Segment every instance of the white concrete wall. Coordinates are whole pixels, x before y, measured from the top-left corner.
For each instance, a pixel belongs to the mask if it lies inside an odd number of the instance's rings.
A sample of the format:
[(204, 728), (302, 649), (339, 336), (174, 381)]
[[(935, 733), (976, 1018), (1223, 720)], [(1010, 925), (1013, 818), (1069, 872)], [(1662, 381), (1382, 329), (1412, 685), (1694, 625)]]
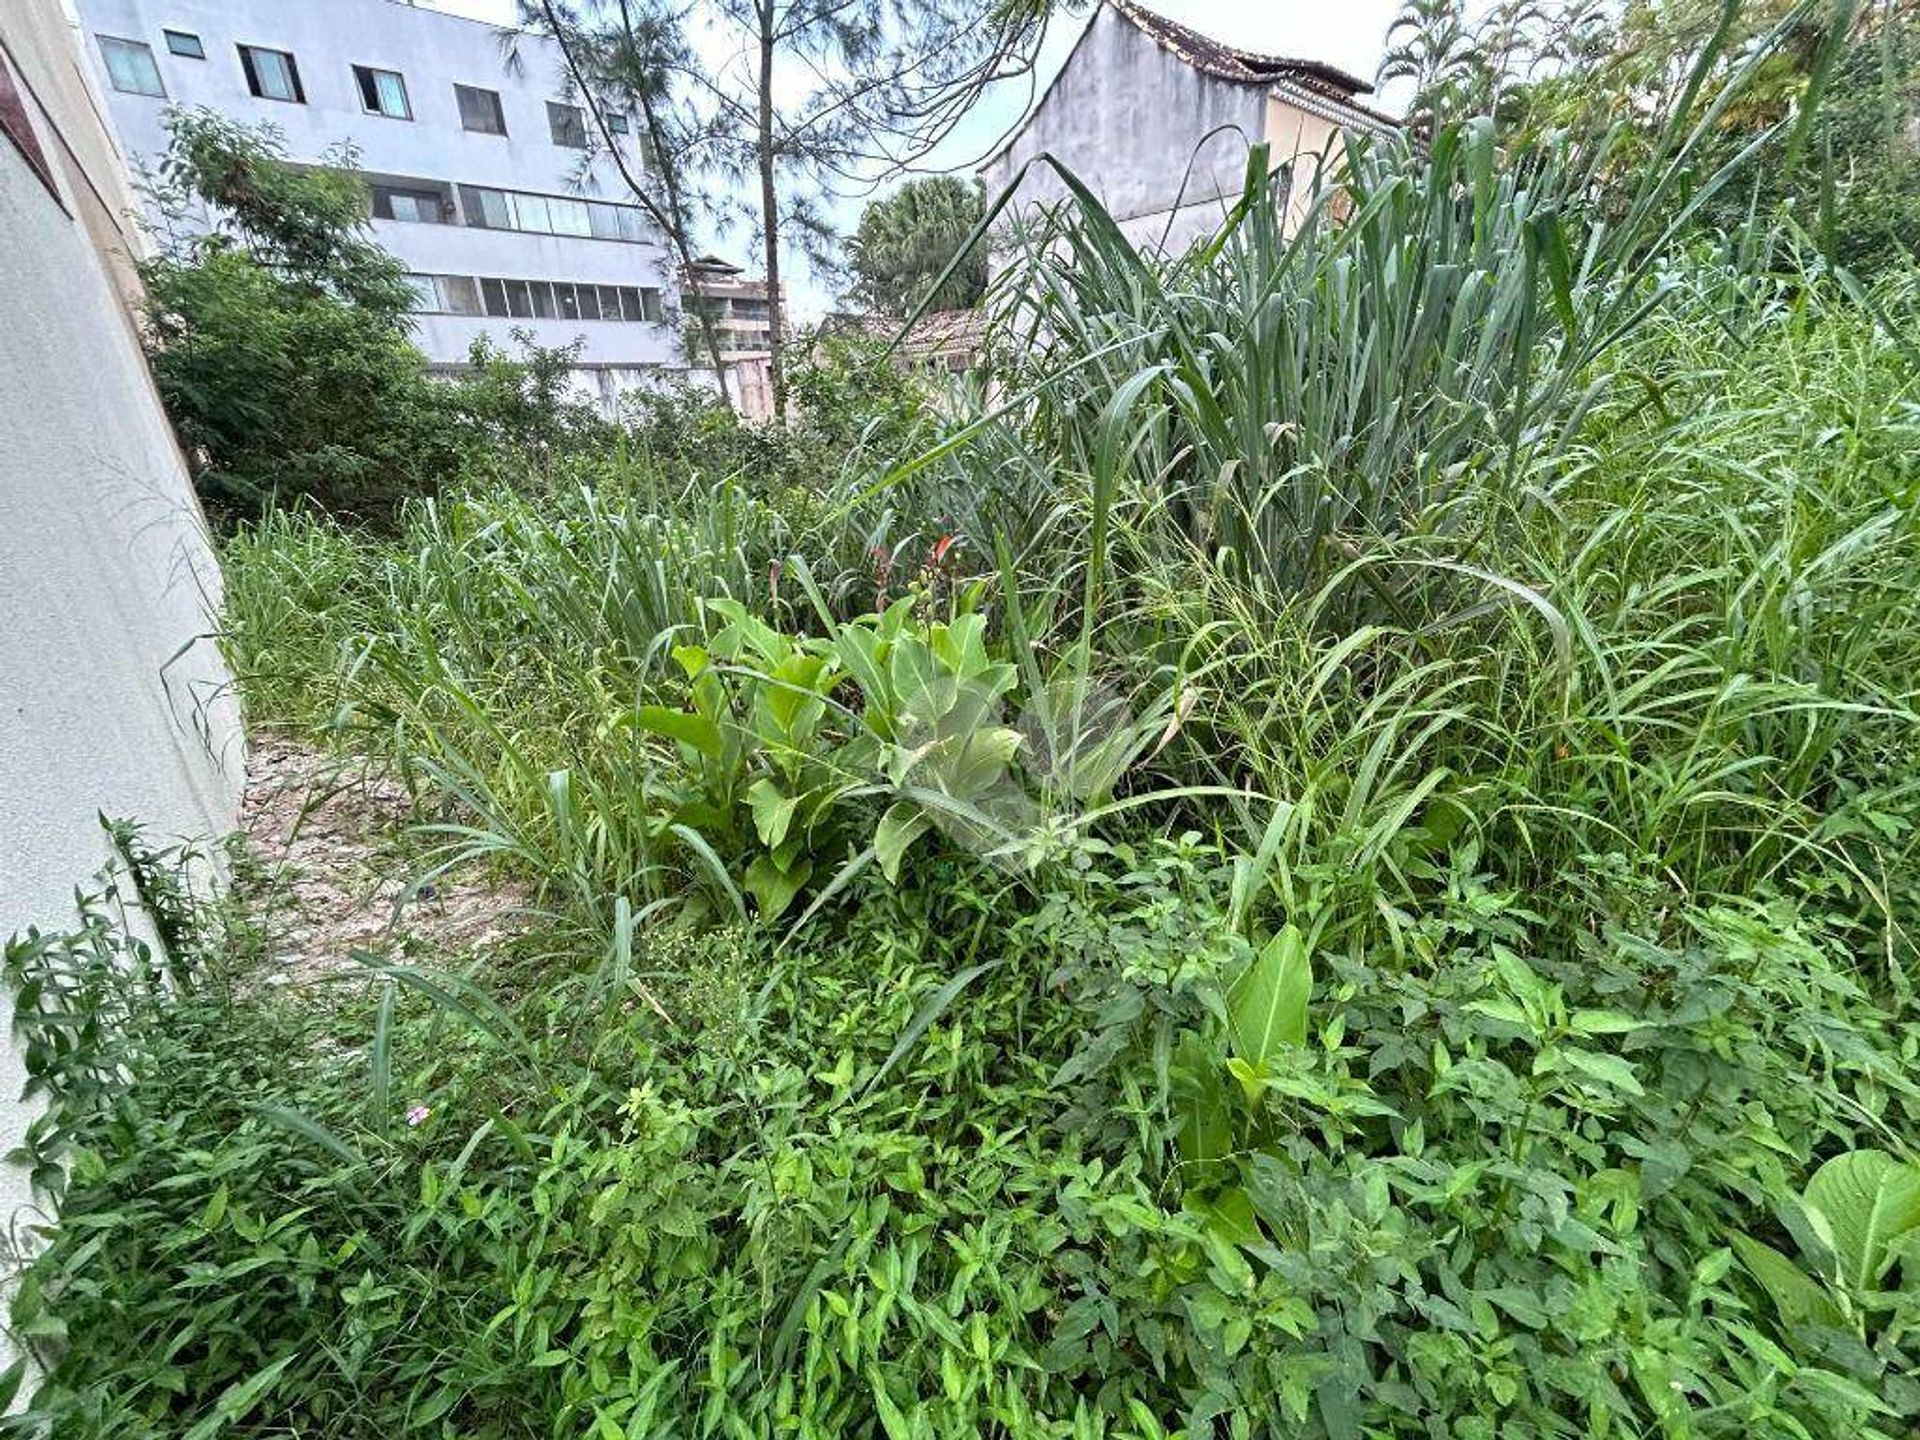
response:
[[(991, 201), (1037, 156), (1049, 154), (1069, 168), (1100, 200), (1135, 245), (1174, 254), (1214, 234), (1242, 194), (1252, 143), (1265, 140), (1273, 163), (1293, 168), (1285, 221), (1291, 226), (1304, 215), (1323, 158), (1339, 159), (1338, 137), (1343, 125), (1374, 133), (1391, 130), (1391, 122), (1312, 93), (1293, 81), (1241, 83), (1206, 74), (1167, 50), (1104, 2), (1023, 130), (980, 171)], [(1015, 214), (1065, 199), (1069, 191), (1048, 166), (1028, 171), (1015, 202)]]
[[(546, 101), (567, 101), (563, 59), (551, 42), (522, 33), (508, 50), (497, 27), (386, 0), (76, 0), (85, 48), (129, 155), (137, 163), (154, 161), (166, 148), (165, 112), (170, 105), (205, 106), (250, 124), (271, 123), (283, 130), (293, 159), (316, 161), (340, 141), (354, 144), (364, 173), (634, 203), (611, 159), (552, 143)], [(679, 308), (676, 273), (663, 238), (643, 243), (376, 220), (375, 237), (414, 272), (625, 284), (661, 290), (670, 311)], [(416, 340), (432, 362), (462, 362), (473, 334), (484, 332), (508, 350), (515, 325), (527, 325), (542, 345), (561, 346), (581, 339), (583, 364), (685, 367), (677, 326), (605, 321), (517, 321), (501, 318), (447, 324), (444, 317), (423, 317)], [(153, 53), (168, 95), (158, 99), (111, 90), (97, 42), (102, 34), (146, 43)], [(254, 97), (248, 91), (237, 48), (241, 42), (293, 53), (307, 103), (295, 104)], [(402, 120), (364, 112), (352, 70), (356, 63), (402, 73), (414, 118)], [(507, 133), (504, 137), (463, 130), (453, 87), (457, 83), (499, 92)], [(207, 57), (200, 61), (168, 53), (162, 28), (199, 35)], [(624, 161), (637, 175), (644, 171), (637, 144), (622, 139)]]
[[(53, 170), (57, 193), (49, 191), (6, 137), (0, 135), (0, 935), (71, 927), (75, 896), (111, 859), (98, 814), (143, 820), (154, 837), (206, 838), (234, 828), (244, 756), (236, 698), (212, 639), (219, 584), (202, 516), (139, 350), (110, 266), (84, 217), (111, 196), (122, 195), (112, 145), (52, 0), (7, 0), (0, 8), (0, 50), (28, 96), (27, 117)], [(0, 1153), (17, 1145), (29, 1116), (17, 1100), (23, 1078), (8, 994), (0, 1002)], [(0, 1165), (0, 1223), (11, 1227), (27, 1197), (24, 1174)]]
[[(1004, 152), (990, 160), (981, 173), (989, 199), (998, 195), (1030, 160), (1046, 152), (1075, 173), (1097, 196), (1132, 238), (1158, 234), (1175, 206), (1194, 213), (1176, 218), (1175, 236), (1188, 243), (1221, 218), (1242, 190), (1250, 146), (1267, 132), (1267, 94), (1262, 86), (1237, 84), (1201, 73), (1158, 45), (1111, 8), (1101, 4), (1084, 35), (1025, 128)], [(1019, 193), (1021, 205), (1046, 204), (1064, 198), (1068, 191), (1044, 165), (1030, 172)]]

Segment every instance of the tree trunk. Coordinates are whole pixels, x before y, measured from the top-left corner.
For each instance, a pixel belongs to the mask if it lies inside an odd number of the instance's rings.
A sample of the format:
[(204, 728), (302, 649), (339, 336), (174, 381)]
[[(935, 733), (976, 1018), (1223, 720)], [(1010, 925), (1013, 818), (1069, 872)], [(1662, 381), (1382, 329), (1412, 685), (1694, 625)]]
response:
[(774, 418), (783, 423), (786, 416), (786, 392), (784, 368), (783, 297), (779, 268), (779, 224), (774, 141), (774, 0), (759, 0), (760, 33), (758, 115), (758, 156), (760, 177), (766, 277), (770, 319), (770, 377)]

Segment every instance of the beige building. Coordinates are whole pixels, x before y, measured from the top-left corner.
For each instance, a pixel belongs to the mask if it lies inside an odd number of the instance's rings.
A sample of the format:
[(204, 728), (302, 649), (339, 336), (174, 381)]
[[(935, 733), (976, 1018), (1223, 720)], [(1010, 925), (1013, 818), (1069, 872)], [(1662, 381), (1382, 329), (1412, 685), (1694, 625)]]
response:
[(691, 315), (709, 315), (717, 333), (723, 360), (729, 361), (768, 354), (772, 345), (773, 307), (767, 281), (746, 279), (743, 268), (717, 256), (709, 255), (695, 259), (683, 272), (684, 302)]
[(1175, 253), (1214, 231), (1242, 193), (1250, 146), (1264, 139), (1276, 164), (1289, 166), (1291, 208), (1298, 213), (1315, 170), (1343, 132), (1390, 133), (1398, 123), (1357, 99), (1371, 88), (1357, 78), (1319, 61), (1259, 54), (1226, 45), (1147, 10), (1133, 0), (1098, 0), (1074, 49), (1023, 124), (981, 168), (990, 199), (1018, 180), (1020, 208), (1063, 201), (1070, 192), (1047, 165), (1029, 166), (1041, 154), (1052, 155), (1094, 192), (1134, 242)]
[[(103, 107), (58, 0), (0, 2), (0, 618), (0, 936), (72, 928), (75, 890), (91, 888), (113, 860), (98, 815), (141, 821), (154, 841), (222, 835), (234, 828), (244, 754), (237, 702), (215, 644), (220, 583), (202, 514), (139, 349), (129, 302), (138, 291), (132, 261), (140, 243), (126, 221), (134, 199)], [(30, 1113), (17, 1101), (24, 1073), (12, 1034), (10, 994), (0, 1004), (0, 1154), (18, 1144)], [(15, 1236), (28, 1221), (25, 1175), (0, 1165), (0, 1221)]]

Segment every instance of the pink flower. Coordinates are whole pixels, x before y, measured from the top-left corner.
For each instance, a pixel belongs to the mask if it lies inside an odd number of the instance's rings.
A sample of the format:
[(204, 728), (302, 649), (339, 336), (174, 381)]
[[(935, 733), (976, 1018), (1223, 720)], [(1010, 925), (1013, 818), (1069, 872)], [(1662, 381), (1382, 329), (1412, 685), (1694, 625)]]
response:
[(416, 1127), (423, 1123), (432, 1113), (431, 1108), (422, 1104), (416, 1104), (408, 1109), (405, 1113), (405, 1122), (410, 1127)]

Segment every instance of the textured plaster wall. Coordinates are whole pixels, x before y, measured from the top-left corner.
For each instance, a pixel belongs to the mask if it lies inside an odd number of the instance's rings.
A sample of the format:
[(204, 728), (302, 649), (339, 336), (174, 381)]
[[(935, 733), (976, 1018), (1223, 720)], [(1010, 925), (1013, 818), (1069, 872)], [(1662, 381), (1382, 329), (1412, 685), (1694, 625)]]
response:
[[(229, 831), (235, 822), (244, 743), (229, 678), (208, 638), (218, 582), (200, 513), (104, 260), (78, 216), (91, 181), (76, 158), (90, 147), (64, 142), (54, 120), (87, 124), (85, 104), (63, 105), (59, 72), (26, 73), (38, 101), (33, 118), (62, 186), (65, 209), (0, 137), (0, 935), (71, 925), (76, 887), (86, 887), (110, 858), (97, 814), (139, 818), (160, 836), (202, 837)], [(12, 1035), (11, 994), (0, 994), (0, 1153), (17, 1144), (29, 1115), (17, 1101), (23, 1074)], [(23, 1174), (0, 1164), (0, 1220), (17, 1233), (28, 1197)], [(0, 39), (24, 71), (23, 12), (0, 9)]]
[[(1135, 239), (1157, 237), (1176, 206), (1182, 211), (1169, 242), (1174, 249), (1216, 225), (1242, 189), (1250, 145), (1267, 132), (1267, 96), (1262, 87), (1230, 83), (1192, 69), (1103, 4), (1023, 133), (982, 171), (989, 197), (1003, 189), (1030, 159), (1047, 152), (1075, 172)], [(1048, 168), (1030, 171), (1019, 196), (1026, 203), (1052, 203), (1068, 193)]]

